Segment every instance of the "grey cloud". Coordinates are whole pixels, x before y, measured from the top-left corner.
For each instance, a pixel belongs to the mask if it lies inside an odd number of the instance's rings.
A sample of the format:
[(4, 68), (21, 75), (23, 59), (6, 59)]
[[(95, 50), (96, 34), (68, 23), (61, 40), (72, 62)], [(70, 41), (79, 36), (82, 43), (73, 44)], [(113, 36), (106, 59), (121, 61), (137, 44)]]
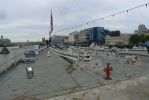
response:
[[(148, 0), (143, 0), (145, 1), (139, 0), (86, 0), (0, 0), (0, 33), (4, 33), (8, 31), (11, 32), (4, 35), (6, 35), (14, 40), (24, 40), (28, 39), (32, 40), (36, 40), (42, 37), (43, 36), (48, 36), (49, 29), (50, 25), (50, 13), (51, 7), (53, 11), (54, 27), (54, 31), (60, 30), (63, 29), (80, 24), (111, 14), (115, 12), (121, 11), (135, 6), (138, 5), (148, 2)], [(149, 26), (149, 22), (148, 24), (149, 17), (149, 13), (147, 13), (149, 9), (149, 8), (140, 8), (136, 10), (134, 10), (128, 13), (116, 16), (114, 17), (116, 18), (110, 18), (87, 25), (81, 27), (66, 31), (57, 33), (55, 34), (67, 34), (72, 31), (78, 30), (89, 27), (96, 26), (102, 26), (111, 30), (117, 29), (123, 32), (124, 33), (132, 33), (139, 24), (145, 24), (148, 28)], [(11, 34), (14, 33), (14, 35)]]
[(2, 20), (6, 19), (7, 15), (6, 12), (0, 10), (0, 20)]

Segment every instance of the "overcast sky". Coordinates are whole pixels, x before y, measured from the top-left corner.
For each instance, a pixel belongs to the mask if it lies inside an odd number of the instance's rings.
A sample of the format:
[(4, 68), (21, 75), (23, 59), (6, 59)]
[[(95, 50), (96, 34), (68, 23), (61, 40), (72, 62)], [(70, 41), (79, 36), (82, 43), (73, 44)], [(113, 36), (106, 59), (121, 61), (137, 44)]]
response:
[[(41, 40), (42, 37), (48, 37), (48, 34), (50, 26), (50, 10), (52, 9), (53, 13), (54, 25), (54, 31), (56, 31), (73, 26), (102, 17), (117, 12), (139, 5), (149, 2), (148, 0), (0, 0), (0, 35), (2, 35), (6, 38), (8, 38), (12, 40), (12, 41)], [(135, 29), (137, 29), (138, 25), (141, 24), (145, 24), (148, 29), (149, 27), (149, 6), (148, 4), (148, 8), (144, 7), (139, 8), (135, 10), (130, 11), (130, 12), (115, 16), (114, 18), (108, 18), (102, 21), (102, 20), (94, 23), (70, 30), (65, 31), (54, 34), (63, 35), (68, 35), (68, 33), (76, 30), (78, 31), (85, 28), (97, 26), (105, 27), (106, 29), (113, 30), (119, 30), (123, 33), (133, 33)]]

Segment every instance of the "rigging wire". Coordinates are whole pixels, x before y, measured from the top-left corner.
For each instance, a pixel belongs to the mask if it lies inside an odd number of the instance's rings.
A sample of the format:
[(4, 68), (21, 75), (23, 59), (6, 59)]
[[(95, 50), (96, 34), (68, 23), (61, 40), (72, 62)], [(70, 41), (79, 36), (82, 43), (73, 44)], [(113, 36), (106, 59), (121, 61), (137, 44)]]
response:
[[(65, 6), (64, 6), (60, 12), (60, 15), (64, 16), (65, 15), (68, 13), (73, 6), (76, 0), (70, 0), (72, 1), (68, 0), (67, 1)], [(70, 3), (69, 4), (69, 2), (70, 2)]]
[(66, 8), (66, 6), (69, 2), (71, 0), (67, 0), (66, 3), (61, 10), (59, 14), (62, 15), (63, 15), (64, 12)]
[(63, 14), (64, 15), (68, 14), (71, 9), (73, 6), (76, 0), (72, 0), (71, 4), (70, 4)]
[(97, 19), (86, 22), (78, 25), (66, 28), (53, 32), (56, 33), (68, 30), (80, 27), (84, 25), (88, 25), (97, 21), (101, 20), (105, 20), (106, 18), (113, 17), (113, 18), (117, 15), (124, 13), (128, 13), (132, 10), (145, 6), (147, 9), (147, 7), (149, 4), (149, 2), (138, 6), (133, 7), (126, 10), (125, 10), (111, 14)]

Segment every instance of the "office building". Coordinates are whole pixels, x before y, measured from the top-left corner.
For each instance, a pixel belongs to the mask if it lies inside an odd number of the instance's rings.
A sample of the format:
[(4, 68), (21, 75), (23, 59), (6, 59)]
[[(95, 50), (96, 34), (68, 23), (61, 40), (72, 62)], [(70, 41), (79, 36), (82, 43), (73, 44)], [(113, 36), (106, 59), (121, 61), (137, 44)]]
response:
[(104, 29), (104, 27), (93, 27), (91, 30), (90, 37), (90, 41), (98, 44), (102, 44), (105, 43), (105, 36), (110, 34), (110, 32), (109, 31)]
[(69, 33), (69, 42), (70, 44), (74, 44), (78, 42), (78, 36), (79, 32), (75, 31), (71, 33)]
[(108, 36), (105, 37), (105, 44), (108, 45), (128, 45), (129, 43), (131, 34), (122, 34), (119, 36), (112, 36), (112, 37), (108, 35)]

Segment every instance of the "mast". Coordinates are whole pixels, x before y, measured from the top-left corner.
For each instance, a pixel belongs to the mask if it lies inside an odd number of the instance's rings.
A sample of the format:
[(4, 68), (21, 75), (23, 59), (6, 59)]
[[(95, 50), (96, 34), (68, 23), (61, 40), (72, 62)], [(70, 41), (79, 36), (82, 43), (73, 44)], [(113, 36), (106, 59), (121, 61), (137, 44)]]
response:
[(50, 25), (49, 38), (49, 44), (51, 41), (51, 37), (52, 39), (51, 35), (53, 31), (53, 19), (52, 12), (52, 8), (51, 10), (50, 21)]

